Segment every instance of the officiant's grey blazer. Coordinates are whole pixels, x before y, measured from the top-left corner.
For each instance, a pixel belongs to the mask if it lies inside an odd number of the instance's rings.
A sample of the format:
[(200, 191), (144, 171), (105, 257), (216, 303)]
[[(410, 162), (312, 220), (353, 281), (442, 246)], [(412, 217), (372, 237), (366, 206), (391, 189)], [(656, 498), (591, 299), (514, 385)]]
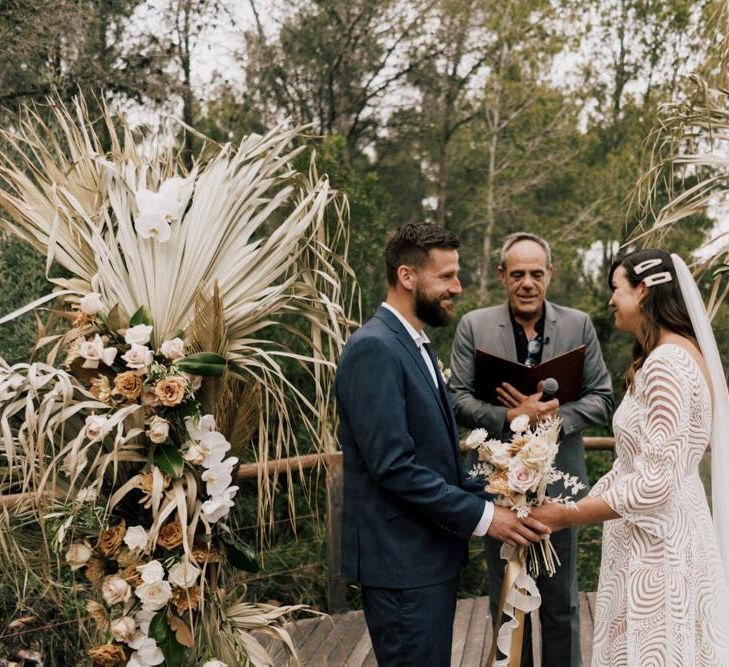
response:
[[(545, 301), (545, 319), (543, 341), (542, 362), (583, 345), (587, 346), (583, 369), (583, 387), (580, 399), (560, 406), (559, 414), (563, 423), (563, 436), (555, 464), (558, 469), (577, 476), (587, 484), (582, 431), (587, 426), (607, 423), (613, 404), (611, 379), (603, 358), (595, 330), (588, 315), (580, 311)], [(474, 397), (475, 349), (516, 361), (516, 348), (512, 325), (507, 304), (497, 306), (474, 310), (463, 316), (458, 325), (452, 346), (450, 387), (457, 421), (461, 426), (472, 428), (482, 427), (498, 438), (509, 429), (505, 422), (507, 410), (505, 406), (486, 403)], [(549, 492), (560, 492), (557, 487)]]

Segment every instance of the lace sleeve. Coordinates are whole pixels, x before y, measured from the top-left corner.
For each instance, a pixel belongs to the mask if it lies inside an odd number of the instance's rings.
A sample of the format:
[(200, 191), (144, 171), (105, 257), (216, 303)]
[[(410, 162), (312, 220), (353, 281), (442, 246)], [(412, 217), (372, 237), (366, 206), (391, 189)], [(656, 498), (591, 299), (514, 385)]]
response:
[(690, 398), (692, 394), (692, 379), (683, 359), (665, 350), (650, 355), (643, 367), (644, 385), (642, 389), (646, 406), (644, 427), (641, 431), (638, 452), (631, 472), (615, 476), (610, 485), (601, 496), (612, 509), (624, 518), (657, 537), (665, 537), (671, 529), (675, 498), (684, 475), (685, 452), (690, 445)]

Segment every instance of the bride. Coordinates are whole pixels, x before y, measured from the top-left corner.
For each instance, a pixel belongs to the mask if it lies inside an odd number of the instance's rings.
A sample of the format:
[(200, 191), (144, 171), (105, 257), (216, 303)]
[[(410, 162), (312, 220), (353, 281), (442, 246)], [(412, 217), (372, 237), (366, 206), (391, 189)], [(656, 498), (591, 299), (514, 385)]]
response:
[[(729, 665), (729, 393), (708, 317), (690, 272), (681, 258), (658, 250), (640, 250), (627, 255), (612, 266), (609, 277), (616, 328), (636, 336), (633, 360), (624, 376), (627, 392), (613, 419), (616, 457), (612, 470), (597, 482), (589, 496), (577, 502), (577, 511), (554, 503), (535, 509), (531, 515), (556, 531), (571, 526), (605, 521), (602, 558), (594, 619), (593, 666), (615, 667)], [(699, 473), (699, 463), (709, 442), (712, 446), (713, 522)]]

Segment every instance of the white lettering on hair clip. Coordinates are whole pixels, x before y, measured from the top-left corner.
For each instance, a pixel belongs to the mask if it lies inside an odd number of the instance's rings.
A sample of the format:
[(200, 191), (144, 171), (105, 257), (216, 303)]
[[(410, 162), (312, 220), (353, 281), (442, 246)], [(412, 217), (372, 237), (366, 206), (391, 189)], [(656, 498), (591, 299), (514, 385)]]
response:
[(650, 287), (672, 281), (672, 274), (668, 271), (656, 273), (646, 277), (643, 282), (646, 286)]
[(633, 270), (636, 275), (639, 275), (650, 269), (660, 265), (664, 262), (661, 258), (654, 258), (645, 260), (636, 265)]

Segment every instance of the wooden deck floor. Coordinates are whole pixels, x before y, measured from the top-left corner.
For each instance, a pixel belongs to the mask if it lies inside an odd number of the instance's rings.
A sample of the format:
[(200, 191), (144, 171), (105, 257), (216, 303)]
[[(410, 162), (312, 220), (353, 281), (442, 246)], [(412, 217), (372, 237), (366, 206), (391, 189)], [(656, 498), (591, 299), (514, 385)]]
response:
[[(362, 611), (352, 611), (333, 617), (306, 619), (288, 626), (303, 667), (377, 667)], [(491, 623), (486, 621), (489, 614), (488, 597), (459, 600), (455, 617), (452, 662), (452, 667), (480, 667), (485, 665), (491, 640)], [(595, 593), (580, 593), (581, 642), (582, 664), (589, 667), (591, 659), (592, 628)], [(535, 665), (540, 665), (541, 648), (538, 638), (538, 619), (534, 624)], [(276, 667), (288, 664), (283, 650), (273, 649), (272, 654)]]

